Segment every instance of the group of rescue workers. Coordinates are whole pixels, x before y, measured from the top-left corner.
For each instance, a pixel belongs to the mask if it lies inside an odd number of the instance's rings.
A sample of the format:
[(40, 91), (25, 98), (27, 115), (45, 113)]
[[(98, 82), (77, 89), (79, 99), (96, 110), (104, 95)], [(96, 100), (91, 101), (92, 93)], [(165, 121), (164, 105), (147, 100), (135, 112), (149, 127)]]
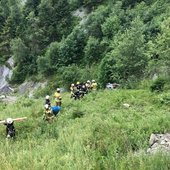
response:
[(54, 94), (55, 102), (55, 106), (51, 106), (50, 96), (48, 94), (45, 98), (45, 103), (44, 108), (45, 106), (45, 111), (43, 119), (49, 122), (49, 123), (53, 121), (54, 119), (58, 114), (61, 109), (62, 99), (61, 95), (61, 91), (60, 88), (57, 88), (56, 92)]
[[(54, 94), (55, 102), (55, 106), (51, 106), (50, 96), (48, 94), (45, 98), (45, 111), (43, 119), (49, 122), (49, 123), (53, 121), (54, 119), (58, 114), (61, 109), (62, 99), (61, 95), (61, 91), (60, 88), (57, 88), (56, 92)], [(97, 89), (97, 84), (95, 80), (89, 81), (88, 79), (86, 83), (82, 83), (78, 82), (75, 84), (71, 84), (70, 88), (71, 94), (71, 98), (72, 98), (76, 100), (84, 97), (84, 95), (85, 95), (92, 91), (96, 91)]]
[(75, 99), (76, 100), (82, 98), (90, 92), (92, 91), (96, 91), (97, 89), (97, 84), (95, 80), (89, 81), (91, 80), (88, 80), (84, 83), (77, 82), (76, 84), (71, 84), (70, 88), (71, 94), (71, 98)]
[[(60, 88), (57, 88), (56, 92), (54, 93), (55, 105), (56, 106), (52, 106), (51, 104), (50, 97), (48, 94), (45, 98), (45, 102), (44, 106), (45, 110), (43, 117), (44, 120), (49, 122), (49, 123), (53, 122), (54, 118), (58, 115), (61, 109), (62, 101), (61, 92)], [(70, 88), (71, 94), (71, 98), (75, 99), (76, 100), (81, 98), (85, 95), (92, 91), (96, 91), (97, 89), (97, 84), (95, 80), (91, 80), (93, 81), (88, 80), (86, 83), (82, 83), (78, 82), (75, 84), (71, 84)], [(6, 127), (6, 137), (9, 138), (14, 138), (15, 136), (15, 132), (14, 121), (12, 118), (8, 118), (8, 119), (1, 121), (0, 122), (1, 123), (3, 123)], [(25, 118), (19, 118), (14, 120), (19, 121), (17, 120), (21, 121), (27, 119)]]

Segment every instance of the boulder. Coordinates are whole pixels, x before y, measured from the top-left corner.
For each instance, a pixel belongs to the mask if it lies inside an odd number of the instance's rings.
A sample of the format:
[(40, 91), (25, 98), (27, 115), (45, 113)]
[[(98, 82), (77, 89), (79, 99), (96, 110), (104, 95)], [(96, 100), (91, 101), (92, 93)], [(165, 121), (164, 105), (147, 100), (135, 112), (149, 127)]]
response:
[(150, 148), (147, 151), (147, 153), (152, 154), (159, 152), (163, 152), (170, 153), (170, 134), (168, 133), (166, 134), (151, 134), (149, 141)]

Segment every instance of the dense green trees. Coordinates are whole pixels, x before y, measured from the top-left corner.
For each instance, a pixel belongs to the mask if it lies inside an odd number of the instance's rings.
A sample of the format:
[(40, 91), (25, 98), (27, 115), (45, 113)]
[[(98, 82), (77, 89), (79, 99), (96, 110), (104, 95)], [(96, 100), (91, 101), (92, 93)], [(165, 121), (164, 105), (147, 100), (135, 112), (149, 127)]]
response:
[(89, 37), (88, 42), (87, 40), (87, 45), (85, 47), (85, 60), (84, 62), (88, 65), (90, 66), (92, 63), (98, 63), (99, 59), (100, 61), (102, 51), (101, 50), (101, 46), (99, 40), (93, 37)]
[(154, 70), (155, 73), (162, 76), (168, 76), (170, 72), (170, 36), (170, 17), (168, 17), (164, 19), (160, 28), (160, 32), (156, 38), (148, 43), (149, 50), (148, 50), (150, 61), (149, 59), (150, 69)]
[[(67, 76), (67, 65), (69, 73), (71, 67), (76, 70), (77, 66), (81, 69), (86, 68), (91, 69), (95, 68), (98, 75), (95, 79), (99, 78), (100, 83), (104, 86), (108, 82), (117, 82), (125, 84), (136, 82), (147, 76), (151, 76), (155, 74), (161, 75), (166, 72), (170, 72), (169, 51), (170, 44), (169, 37), (169, 25), (170, 21), (169, 16), (170, 9), (168, 0), (159, 1), (157, 0), (147, 1), (135, 0), (137, 1), (127, 0), (114, 1), (92, 0), (60, 0), (56, 1), (52, 0), (28, 0), (24, 1), (14, 0), (0, 0), (0, 63), (4, 63), (10, 56), (14, 56), (15, 64), (14, 73), (12, 79), (13, 83), (21, 83), (29, 76), (41, 74), (45, 76), (60, 74), (61, 68), (64, 68)], [(79, 8), (79, 12), (76, 16), (72, 14)], [(84, 18), (81, 13), (85, 13)]]
[(1, 16), (1, 23), (2, 25), (0, 27), (0, 61), (3, 62), (7, 59), (8, 59), (11, 53), (10, 48), (10, 41), (15, 38), (15, 37), (19, 35), (19, 29), (22, 18), (22, 15), (20, 9), (18, 5), (17, 0), (10, 0), (6, 2), (2, 1), (0, 4)]
[(113, 49), (108, 53), (106, 58), (104, 58), (102, 63), (101, 66), (101, 82), (112, 81), (110, 82), (116, 81), (119, 83), (126, 83), (124, 82), (139, 80), (139, 79), (144, 73), (147, 61), (147, 58), (145, 57), (144, 50), (145, 47), (144, 42), (144, 34), (143, 36), (144, 29), (144, 25), (140, 20), (140, 18), (136, 18), (131, 24), (131, 27), (126, 31), (122, 34), (115, 37), (113, 44), (111, 45)]

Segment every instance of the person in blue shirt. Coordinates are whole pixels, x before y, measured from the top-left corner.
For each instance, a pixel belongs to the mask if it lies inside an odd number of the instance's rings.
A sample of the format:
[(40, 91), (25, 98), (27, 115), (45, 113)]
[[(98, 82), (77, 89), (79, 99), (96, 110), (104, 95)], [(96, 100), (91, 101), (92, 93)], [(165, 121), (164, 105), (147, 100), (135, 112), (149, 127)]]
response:
[(61, 107), (59, 106), (51, 106), (51, 107), (47, 104), (46, 103), (44, 107), (45, 107), (44, 119), (43, 117), (43, 119), (48, 121), (49, 123), (53, 121), (54, 117), (56, 117), (61, 109)]
[(61, 109), (61, 107), (59, 106), (53, 106), (51, 107), (52, 113), (55, 115), (53, 116), (57, 116), (59, 112)]

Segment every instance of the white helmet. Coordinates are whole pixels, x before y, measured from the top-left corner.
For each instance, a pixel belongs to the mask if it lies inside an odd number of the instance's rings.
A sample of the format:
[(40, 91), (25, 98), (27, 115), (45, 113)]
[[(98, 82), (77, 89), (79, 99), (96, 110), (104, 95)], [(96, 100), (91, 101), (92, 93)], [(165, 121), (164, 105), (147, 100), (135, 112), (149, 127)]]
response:
[(57, 88), (57, 91), (60, 91), (60, 88)]
[(129, 104), (125, 103), (122, 105), (126, 108), (129, 108), (131, 106)]
[(92, 80), (92, 82), (95, 82), (95, 80)]
[(90, 80), (87, 80), (87, 83), (90, 83)]
[(12, 124), (13, 123), (13, 119), (11, 118), (7, 118), (6, 120), (7, 124)]
[(74, 84), (71, 84), (71, 86), (74, 86)]
[(50, 96), (48, 95), (47, 94), (46, 99), (49, 99)]
[(50, 105), (46, 104), (44, 105), (45, 109), (48, 109), (50, 107), (48, 106)]

